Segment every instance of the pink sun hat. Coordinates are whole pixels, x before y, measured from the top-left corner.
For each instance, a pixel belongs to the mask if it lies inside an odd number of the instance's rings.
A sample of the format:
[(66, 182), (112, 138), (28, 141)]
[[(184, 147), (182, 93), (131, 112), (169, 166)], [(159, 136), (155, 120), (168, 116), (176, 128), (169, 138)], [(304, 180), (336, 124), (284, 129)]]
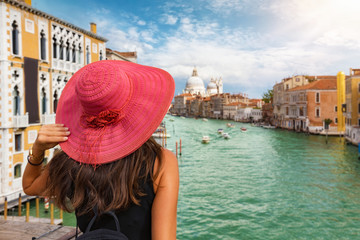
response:
[(96, 165), (108, 163), (122, 158), (132, 153), (146, 142), (160, 124), (168, 110), (174, 95), (175, 87), (174, 81), (170, 74), (161, 69), (123, 61), (109, 60), (103, 60), (86, 65), (74, 74), (68, 82), (61, 94), (57, 108), (56, 117), (56, 123), (64, 124), (71, 133), (67, 141), (60, 143), (62, 150), (71, 158), (81, 163)]

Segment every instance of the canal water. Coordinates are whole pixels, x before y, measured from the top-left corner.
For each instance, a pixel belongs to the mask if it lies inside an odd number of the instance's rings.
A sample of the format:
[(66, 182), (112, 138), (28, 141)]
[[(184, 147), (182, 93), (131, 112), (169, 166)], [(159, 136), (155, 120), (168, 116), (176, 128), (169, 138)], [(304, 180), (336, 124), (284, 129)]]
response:
[[(178, 209), (178, 229), (177, 238), (181, 240), (190, 239), (354, 239), (360, 239), (360, 164), (355, 146), (346, 145), (343, 139), (329, 136), (327, 145), (324, 136), (309, 135), (276, 129), (266, 129), (241, 123), (234, 123), (235, 127), (230, 129), (226, 125), (227, 121), (217, 120), (204, 121), (195, 119), (166, 116), (167, 133), (171, 135), (167, 140), (167, 147), (175, 152), (176, 141), (182, 140), (182, 155), (178, 157), (180, 174), (180, 187)], [(64, 224), (74, 226), (75, 222), (73, 214), (64, 214)], [(220, 127), (232, 137), (226, 141), (217, 132)], [(210, 136), (210, 144), (202, 144), (201, 139), (204, 134)], [(247, 132), (241, 132), (240, 127), (247, 127)]]

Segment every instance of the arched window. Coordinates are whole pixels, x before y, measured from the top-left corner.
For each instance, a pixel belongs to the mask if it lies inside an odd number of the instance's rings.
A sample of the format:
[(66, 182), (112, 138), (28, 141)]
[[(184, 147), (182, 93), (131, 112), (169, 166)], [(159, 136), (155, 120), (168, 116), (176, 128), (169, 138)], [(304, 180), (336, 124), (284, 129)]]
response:
[(89, 64), (90, 62), (90, 53), (89, 46), (87, 46), (86, 49), (86, 64)]
[(64, 60), (64, 48), (63, 41), (64, 40), (60, 39), (60, 60)]
[(20, 115), (20, 94), (18, 88), (18, 86), (16, 85), (13, 90), (13, 111), (14, 115)]
[(55, 34), (52, 39), (53, 41), (53, 58), (56, 59), (57, 57), (57, 47)]
[(15, 20), (12, 24), (12, 52), (14, 55), (18, 55), (19, 53), (19, 34), (18, 25)]
[(66, 46), (66, 61), (70, 61), (70, 45), (69, 41), (67, 41)]
[(103, 55), (101, 50), (99, 56), (100, 54), (100, 62), (103, 58)]
[(78, 63), (81, 64), (82, 64), (81, 58), (82, 54), (82, 51), (81, 44), (79, 44), (78, 53)]
[(54, 100), (53, 101), (53, 108), (55, 114), (56, 112), (58, 101), (58, 95), (56, 90), (53, 96)]
[(40, 34), (40, 54), (41, 60), (46, 60), (46, 40), (44, 31), (42, 30)]
[(47, 110), (46, 106), (47, 100), (46, 91), (45, 93), (45, 88), (42, 88), (41, 95), (42, 99), (41, 100), (42, 110), (42, 114), (46, 114)]
[(76, 47), (74, 43), (73, 42), (72, 49), (72, 62), (75, 63), (76, 63)]
[(22, 164), (18, 164), (14, 166), (14, 178), (20, 178), (21, 176), (21, 168)]

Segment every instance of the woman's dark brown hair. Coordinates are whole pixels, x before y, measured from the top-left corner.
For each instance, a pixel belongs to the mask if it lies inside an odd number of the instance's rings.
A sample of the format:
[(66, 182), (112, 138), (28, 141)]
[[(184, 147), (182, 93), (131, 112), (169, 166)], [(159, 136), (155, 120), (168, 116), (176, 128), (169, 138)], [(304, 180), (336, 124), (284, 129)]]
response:
[[(49, 178), (47, 184), (46, 196), (55, 196), (55, 202), (58, 206), (66, 211), (70, 212), (76, 209), (79, 215), (92, 211), (93, 207), (97, 206), (99, 212), (102, 212), (117, 209), (124, 209), (133, 203), (139, 205), (138, 197), (145, 195), (141, 188), (142, 183), (149, 181), (153, 182), (158, 176), (160, 168), (153, 174), (154, 159), (156, 155), (159, 161), (159, 166), (161, 166), (161, 147), (152, 137), (147, 141), (141, 147), (131, 154), (119, 160), (106, 164), (101, 165), (95, 168), (91, 165), (81, 164), (68, 157), (68, 155), (62, 151), (56, 154), (47, 166), (49, 173)], [(151, 179), (147, 179), (149, 175)]]

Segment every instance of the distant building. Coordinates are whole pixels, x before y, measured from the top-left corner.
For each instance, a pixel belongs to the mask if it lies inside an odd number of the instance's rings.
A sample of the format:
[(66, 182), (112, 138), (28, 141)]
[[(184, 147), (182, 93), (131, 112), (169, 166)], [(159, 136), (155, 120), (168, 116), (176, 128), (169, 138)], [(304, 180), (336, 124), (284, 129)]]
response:
[(246, 105), (245, 103), (237, 102), (233, 102), (231, 103), (225, 104), (223, 107), (223, 117), (221, 118), (226, 119), (235, 120), (235, 116), (236, 116), (238, 110), (241, 108), (245, 107)]
[(171, 112), (177, 115), (185, 116), (186, 114), (186, 101), (188, 98), (192, 98), (192, 95), (189, 93), (186, 93), (182, 94), (175, 96), (174, 100), (174, 104), (172, 110), (171, 108)]
[(350, 76), (347, 77), (345, 83), (345, 95), (346, 99), (345, 111), (345, 135), (346, 139), (354, 144), (359, 144), (360, 140), (360, 82), (360, 69), (350, 69)]
[[(105, 59), (105, 42), (108, 40), (96, 34), (96, 24), (91, 23), (90, 32), (32, 7), (31, 0), (20, 1), (10, 0), (0, 0), (0, 80), (1, 84), (0, 101), (0, 107), (1, 111), (0, 120), (0, 205), (6, 196), (9, 200), (15, 199), (22, 191), (22, 177), (27, 161), (28, 151), (36, 139), (38, 131), (42, 124), (54, 123), (57, 104), (62, 91), (70, 78), (77, 70), (89, 63)], [(50, 159), (53, 153), (53, 150), (46, 152), (45, 158)]]
[(324, 124), (324, 120), (328, 118), (334, 122), (330, 124), (330, 132), (337, 132), (337, 89), (336, 76), (332, 76), (324, 79), (318, 80), (303, 86), (296, 87), (288, 91), (285, 95), (285, 116), (281, 123), (281, 127), (298, 131), (308, 131), (312, 133), (319, 133), (323, 131), (325, 127)]
[(196, 67), (195, 67), (191, 76), (187, 81), (185, 86), (184, 93), (189, 93), (193, 95), (208, 96), (210, 96), (216, 94), (222, 94), (223, 92), (223, 82), (221, 77), (218, 79), (213, 79), (213, 77), (205, 90), (205, 88), (204, 81), (199, 76)]
[(184, 88), (184, 93), (189, 93), (193, 95), (199, 95), (204, 96), (205, 94), (205, 88), (203, 80), (198, 76), (198, 73), (196, 68), (194, 68), (193, 71), (192, 76), (187, 80), (185, 90)]

